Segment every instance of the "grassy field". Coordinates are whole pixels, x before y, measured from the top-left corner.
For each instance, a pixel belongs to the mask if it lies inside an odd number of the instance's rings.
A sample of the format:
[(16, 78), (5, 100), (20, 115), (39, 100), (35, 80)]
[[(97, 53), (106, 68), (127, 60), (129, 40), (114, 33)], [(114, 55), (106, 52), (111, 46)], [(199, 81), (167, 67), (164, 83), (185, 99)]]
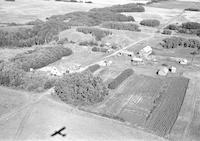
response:
[(190, 0), (186, 1), (180, 1), (170, 0), (168, 1), (163, 1), (156, 3), (151, 4), (150, 6), (152, 7), (156, 7), (170, 9), (182, 9), (194, 7), (193, 8), (197, 7), (196, 8), (200, 7), (200, 2), (198, 1), (194, 2), (193, 0), (191, 2)]

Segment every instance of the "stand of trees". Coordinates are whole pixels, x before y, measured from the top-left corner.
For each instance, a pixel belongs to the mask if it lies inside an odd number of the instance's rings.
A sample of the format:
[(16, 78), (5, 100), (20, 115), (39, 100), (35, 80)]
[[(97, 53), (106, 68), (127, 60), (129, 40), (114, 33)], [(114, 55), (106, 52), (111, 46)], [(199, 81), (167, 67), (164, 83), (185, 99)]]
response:
[(56, 82), (55, 87), (55, 91), (58, 97), (63, 101), (68, 104), (71, 104), (76, 106), (81, 105), (90, 105), (103, 101), (106, 95), (108, 95), (108, 91), (101, 78), (93, 76), (90, 71), (85, 71), (85, 72), (66, 75), (58, 81)]
[(178, 26), (180, 25), (176, 25), (172, 24), (166, 27), (166, 29), (173, 30), (174, 30), (179, 33), (192, 34), (197, 34), (195, 35), (200, 36), (200, 23), (194, 22), (185, 22), (187, 23), (182, 23), (182, 25)]
[(0, 47), (10, 46), (11, 47), (30, 47), (34, 45), (38, 45), (50, 42), (51, 41), (56, 40), (58, 33), (62, 31), (71, 28), (64, 23), (65, 22), (57, 21), (47, 21), (47, 22), (35, 24), (32, 29), (19, 29), (18, 31), (14, 32), (9, 32), (1, 30), (0, 31)]
[(68, 56), (72, 54), (72, 50), (68, 48), (65, 48), (61, 46), (58, 46), (54, 47), (48, 47), (38, 48), (32, 51), (27, 51), (29, 52), (19, 54), (12, 58), (11, 61), (12, 62), (13, 62), (19, 66), (25, 71), (29, 71), (31, 69), (29, 68), (37, 69), (43, 67), (60, 59), (64, 56)]
[(139, 26), (135, 24), (131, 23), (126, 23), (112, 22), (105, 22), (107, 23), (103, 23), (102, 26), (104, 28), (112, 29), (123, 30), (136, 31), (140, 32), (138, 31), (142, 31), (139, 29)]
[(119, 5), (115, 5), (110, 7), (100, 8), (96, 8), (89, 10), (92, 11), (109, 11), (117, 13), (128, 12), (144, 12), (145, 10), (146, 9), (142, 6), (134, 3), (128, 3), (130, 4)]
[(159, 21), (155, 19), (147, 19), (143, 20), (139, 23), (142, 25), (146, 26), (155, 27), (160, 25), (160, 21)]
[(97, 41), (99, 41), (103, 38), (107, 36), (112, 34), (112, 32), (104, 30), (99, 29), (97, 28), (85, 27), (81, 27), (76, 29), (78, 30), (76, 31), (81, 32), (85, 34), (92, 34), (92, 36), (94, 36)]
[(168, 48), (168, 49), (172, 48), (176, 48), (180, 46), (184, 47), (195, 48), (199, 50), (200, 48), (200, 40), (194, 39), (189, 39), (178, 37), (169, 37), (171, 38), (167, 38), (163, 39), (162, 43), (161, 44), (163, 48)]

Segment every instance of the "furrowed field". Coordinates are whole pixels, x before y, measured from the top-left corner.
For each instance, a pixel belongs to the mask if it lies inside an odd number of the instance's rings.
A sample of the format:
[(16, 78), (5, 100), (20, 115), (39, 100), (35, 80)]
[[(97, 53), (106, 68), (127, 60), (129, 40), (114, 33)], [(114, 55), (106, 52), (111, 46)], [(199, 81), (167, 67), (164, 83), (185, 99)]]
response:
[(187, 88), (189, 80), (187, 78), (181, 77), (157, 78), (141, 75), (134, 74), (128, 78), (125, 82), (121, 83), (121, 86), (115, 90), (112, 91), (112, 95), (106, 100), (102, 103), (92, 107), (84, 109), (85, 110), (93, 112), (107, 117), (111, 117), (119, 120), (128, 122), (130, 126), (141, 128), (145, 129), (146, 131), (151, 132), (160, 136), (164, 136), (168, 135), (176, 120), (183, 102), (184, 98)]

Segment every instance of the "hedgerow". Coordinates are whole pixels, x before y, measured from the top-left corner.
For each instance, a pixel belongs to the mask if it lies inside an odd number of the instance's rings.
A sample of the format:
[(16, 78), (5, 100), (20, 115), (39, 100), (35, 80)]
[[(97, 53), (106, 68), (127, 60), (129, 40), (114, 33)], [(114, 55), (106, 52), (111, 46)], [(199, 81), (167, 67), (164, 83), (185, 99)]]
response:
[(109, 11), (118, 13), (127, 12), (144, 12), (145, 10), (143, 6), (135, 4), (136, 3), (128, 3), (130, 4), (119, 5), (115, 5), (110, 7), (100, 8), (96, 8), (89, 10), (92, 11)]
[(55, 15), (48, 18), (49, 20), (62, 21), (66, 21), (68, 22), (64, 22), (69, 26), (95, 26), (107, 21), (117, 21), (121, 22), (130, 21), (134, 21), (134, 18), (131, 16), (127, 16), (122, 14), (109, 11), (91, 11), (87, 12), (74, 12), (63, 15)]
[(199, 36), (200, 28), (200, 23), (194, 22), (188, 22), (184, 23), (181, 23), (183, 24), (179, 26), (177, 25), (173, 25), (173, 24), (166, 27), (166, 29), (174, 30), (179, 33), (190, 34), (197, 34), (195, 35)]
[(200, 11), (200, 8), (186, 8), (185, 11), (196, 11), (196, 12)]
[(155, 27), (160, 25), (160, 21), (159, 21), (155, 19), (147, 19), (143, 20), (139, 23), (142, 25), (146, 26)]
[(111, 22), (105, 22), (107, 23), (103, 23), (102, 26), (104, 28), (113, 29), (122, 30), (137, 31), (141, 31), (139, 28), (139, 26), (135, 24), (129, 23), (125, 23)]
[(29, 68), (37, 69), (43, 67), (60, 59), (64, 56), (68, 56), (72, 54), (72, 50), (68, 48), (65, 48), (61, 46), (57, 46), (55, 47), (50, 47), (36, 48), (35, 50), (26, 52), (27, 53), (22, 53), (17, 55), (11, 59), (11, 61), (19, 65), (23, 70), (28, 71), (31, 69)]
[(110, 83), (108, 84), (108, 88), (111, 89), (115, 89), (124, 81), (134, 73), (135, 72), (131, 69), (127, 69), (125, 70), (119, 75)]
[(172, 31), (168, 29), (164, 29), (162, 33), (162, 34), (171, 35), (172, 33)]
[(101, 52), (105, 53), (109, 50), (107, 48), (99, 47), (93, 47), (92, 50), (94, 52)]
[(185, 22), (187, 23), (182, 23), (182, 26), (180, 27), (187, 29), (200, 29), (200, 23), (194, 22)]
[(94, 72), (100, 68), (100, 65), (99, 64), (95, 64), (91, 66), (90, 66), (85, 70), (88, 71), (89, 71), (93, 73)]
[(28, 25), (34, 25), (43, 24), (45, 22), (39, 19), (36, 19), (36, 20), (25, 23)]
[(80, 27), (76, 29), (78, 30), (76, 31), (81, 32), (85, 34), (92, 34), (92, 36), (94, 36), (97, 41), (99, 41), (103, 38), (107, 36), (112, 34), (112, 32), (104, 30), (98, 29), (98, 28), (84, 27)]
[(81, 46), (98, 46), (98, 43), (97, 42), (92, 40), (93, 41), (83, 41), (78, 44)]
[(195, 48), (200, 49), (200, 40), (194, 39), (189, 39), (178, 37), (169, 37), (171, 38), (167, 38), (163, 39), (162, 43), (161, 44), (163, 48), (169, 48), (167, 49), (172, 48), (176, 48), (180, 46), (184, 47)]
[(166, 27), (165, 28), (165, 29), (174, 30), (178, 30), (179, 28), (179, 26), (174, 24), (171, 24)]
[(108, 91), (101, 78), (93, 76), (90, 71), (84, 71), (86, 72), (70, 74), (68, 75), (64, 75), (63, 78), (62, 78), (56, 82), (55, 87), (55, 92), (60, 99), (66, 103), (69, 104), (76, 105), (74, 106), (81, 105), (90, 105), (103, 101), (106, 95), (108, 95)]

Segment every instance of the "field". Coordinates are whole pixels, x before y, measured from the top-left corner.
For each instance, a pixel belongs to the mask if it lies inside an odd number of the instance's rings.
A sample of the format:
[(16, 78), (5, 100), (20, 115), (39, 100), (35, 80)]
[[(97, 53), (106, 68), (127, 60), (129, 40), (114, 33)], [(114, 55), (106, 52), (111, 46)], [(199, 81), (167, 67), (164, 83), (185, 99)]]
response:
[(171, 0), (167, 1), (164, 1), (156, 3), (151, 4), (150, 6), (152, 7), (156, 7), (170, 9), (183, 9), (193, 7), (198, 7), (196, 8), (200, 7), (200, 5), (199, 1), (196, 1), (196, 2), (192, 0), (193, 1), (176, 1)]
[(113, 91), (112, 96), (107, 99), (104, 103), (98, 104), (95, 108), (87, 109), (87, 110), (98, 114), (110, 116), (111, 117), (115, 117), (124, 121), (130, 123), (131, 126), (142, 128), (148, 131), (159, 135), (160, 136), (164, 136), (170, 133), (170, 131), (173, 126), (174, 122), (175, 122), (181, 107), (186, 91), (188, 83), (188, 79), (179, 77), (170, 78), (170, 77), (166, 79), (156, 78), (146, 76), (138, 75), (133, 75), (116, 90)]

